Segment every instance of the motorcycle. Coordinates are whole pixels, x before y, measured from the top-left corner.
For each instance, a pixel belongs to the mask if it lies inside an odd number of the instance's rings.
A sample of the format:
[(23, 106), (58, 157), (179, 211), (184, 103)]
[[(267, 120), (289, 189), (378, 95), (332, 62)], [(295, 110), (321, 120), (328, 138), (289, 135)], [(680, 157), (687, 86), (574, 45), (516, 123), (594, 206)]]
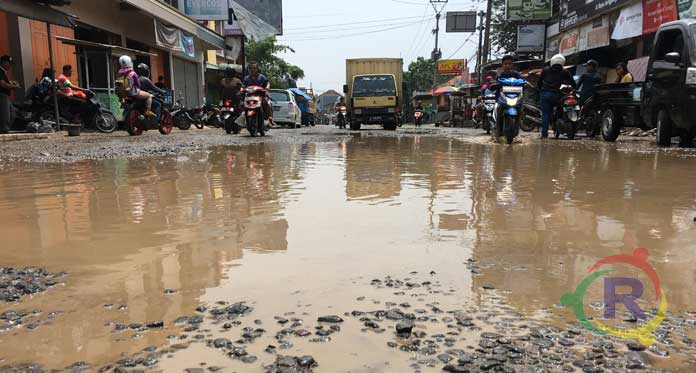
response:
[[(123, 117), (125, 121), (125, 127), (130, 136), (138, 136), (142, 135), (144, 131), (151, 130), (157, 128), (162, 135), (167, 135), (171, 133), (173, 126), (173, 115), (162, 106), (162, 111), (159, 117), (149, 117), (145, 116), (145, 101), (129, 96), (123, 99)], [(156, 97), (152, 100), (159, 100)]]
[(422, 125), (423, 119), (424, 114), (422, 110), (416, 110), (414, 114), (415, 124), (416, 127), (420, 127)]
[(577, 130), (580, 123), (580, 110), (579, 99), (575, 89), (568, 85), (562, 85), (560, 88), (562, 97), (557, 108), (552, 125), (556, 139), (558, 139), (561, 134), (565, 134), (570, 140), (574, 139)]
[(482, 120), (482, 129), (486, 131), (487, 135), (491, 133), (493, 118), (493, 114), (495, 109), (496, 103), (496, 95), (491, 91), (487, 89), (484, 94), (483, 101), (483, 108), (484, 110)]
[(345, 129), (346, 127), (347, 110), (346, 106), (340, 106), (338, 107), (337, 120), (337, 126), (341, 129)]
[(247, 129), (252, 137), (256, 137), (257, 131), (261, 136), (265, 136), (266, 130), (262, 103), (267, 95), (267, 91), (265, 88), (257, 86), (250, 86), (245, 89), (244, 107), (246, 115), (245, 114), (246, 125)]
[(515, 138), (519, 133), (523, 107), (523, 88), (526, 83), (525, 79), (509, 78), (497, 79), (500, 86), (499, 92), (493, 114), (494, 131), (496, 138), (505, 137), (507, 144), (512, 144)]
[[(94, 128), (100, 132), (105, 133), (112, 133), (117, 129), (118, 123), (113, 113), (102, 106), (101, 102), (96, 98), (96, 94), (91, 91), (87, 91), (87, 99), (78, 101), (74, 99), (59, 97), (59, 110), (61, 117), (65, 119), (70, 123), (80, 123), (85, 128)], [(51, 111), (52, 98), (49, 98), (47, 111)]]
[(240, 126), (235, 122), (239, 116), (238, 109), (234, 108), (231, 100), (224, 100), (220, 108), (220, 115), (223, 125), (224, 129), (227, 134), (238, 134), (241, 130)]
[(181, 130), (189, 130), (191, 126), (195, 123), (195, 120), (191, 117), (190, 110), (182, 106), (180, 102), (176, 102), (178, 104), (165, 106), (165, 107), (171, 114), (173, 118), (173, 126), (178, 128)]

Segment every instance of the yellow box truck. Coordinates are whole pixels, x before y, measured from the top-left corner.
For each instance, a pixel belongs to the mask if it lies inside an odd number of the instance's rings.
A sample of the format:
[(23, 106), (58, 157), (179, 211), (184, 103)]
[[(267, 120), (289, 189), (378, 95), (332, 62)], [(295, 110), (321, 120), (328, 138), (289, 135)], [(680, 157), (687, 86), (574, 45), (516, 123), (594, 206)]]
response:
[(388, 130), (395, 130), (401, 120), (401, 110), (404, 102), (403, 91), (403, 60), (399, 58), (367, 58), (363, 59), (346, 59), (346, 84), (344, 88), (349, 113), (351, 130), (359, 130), (362, 124), (379, 124)]

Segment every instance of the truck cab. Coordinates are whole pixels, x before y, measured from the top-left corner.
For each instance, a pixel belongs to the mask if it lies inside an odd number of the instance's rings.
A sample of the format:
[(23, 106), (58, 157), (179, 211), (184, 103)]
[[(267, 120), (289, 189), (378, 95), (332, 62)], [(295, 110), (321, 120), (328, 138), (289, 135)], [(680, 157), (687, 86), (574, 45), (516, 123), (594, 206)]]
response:
[(647, 126), (657, 126), (657, 143), (661, 146), (670, 146), (672, 136), (679, 136), (683, 144), (690, 145), (696, 135), (696, 78), (696, 19), (686, 19), (662, 24), (656, 34), (647, 72), (647, 76), (642, 98), (643, 120)]
[(354, 77), (352, 88), (352, 116), (361, 123), (370, 124), (382, 124), (386, 127), (392, 125), (396, 127), (396, 118), (398, 102), (396, 80), (394, 75), (386, 74), (381, 74), (377, 75), (359, 75)]

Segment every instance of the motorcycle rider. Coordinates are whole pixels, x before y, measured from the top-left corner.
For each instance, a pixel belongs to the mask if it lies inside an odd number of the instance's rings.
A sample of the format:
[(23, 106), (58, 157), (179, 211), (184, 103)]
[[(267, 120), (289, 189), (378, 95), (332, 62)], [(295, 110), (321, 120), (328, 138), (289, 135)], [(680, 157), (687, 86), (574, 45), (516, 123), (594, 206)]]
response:
[(138, 75), (141, 89), (146, 92), (153, 96), (152, 107), (153, 112), (157, 115), (158, 119), (162, 115), (162, 103), (158, 97), (163, 97), (166, 93), (166, 91), (158, 87), (151, 81), (150, 76), (150, 69), (148, 65), (144, 63), (139, 63), (135, 70)]
[[(342, 115), (341, 111), (341, 107), (345, 107), (346, 106), (345, 99), (343, 96), (340, 96), (339, 99), (334, 106), (334, 110), (338, 119), (338, 116)], [(348, 118), (346, 118), (342, 118), (344, 119), (344, 124), (347, 119)]]
[[(257, 86), (262, 87), (266, 89), (270, 89), (270, 83), (264, 75), (260, 73), (260, 67), (257, 61), (251, 61), (249, 64), (249, 75), (245, 77), (243, 83), (244, 87)], [(264, 114), (265, 119), (268, 120), (270, 125), (273, 126), (274, 124), (272, 116), (272, 109), (267, 96), (262, 102), (262, 107)]]
[(220, 86), (221, 84), (220, 96), (222, 101), (230, 100), (234, 109), (238, 108), (241, 101), (241, 91), (243, 84), (241, 80), (237, 76), (237, 71), (232, 67), (227, 67), (225, 71), (225, 77), (221, 81)]
[(540, 93), (540, 97), (542, 116), (542, 139), (548, 138), (548, 130), (561, 96), (560, 91), (561, 85), (567, 84), (576, 89), (576, 84), (570, 72), (564, 69), (565, 57), (560, 54), (556, 54), (551, 58), (550, 65), (544, 68), (538, 81), (538, 89)]
[(152, 106), (153, 98), (151, 94), (141, 89), (140, 82), (138, 75), (134, 70), (132, 60), (128, 55), (124, 55), (119, 58), (119, 64), (120, 68), (118, 72), (119, 75), (117, 79), (117, 84), (119, 80), (124, 82), (123, 87), (125, 91), (122, 94), (145, 102), (145, 110), (144, 115), (150, 118), (153, 118), (157, 116), (152, 110)]
[(519, 79), (523, 79), (522, 75), (518, 71), (514, 69), (514, 59), (511, 55), (507, 55), (502, 58), (502, 67), (500, 73), (496, 74), (498, 79), (512, 78)]
[(581, 75), (579, 79), (577, 84), (579, 88), (580, 103), (583, 104), (591, 97), (595, 94), (596, 85), (603, 83), (600, 75), (597, 71), (598, 62), (590, 58), (585, 64), (586, 72)]

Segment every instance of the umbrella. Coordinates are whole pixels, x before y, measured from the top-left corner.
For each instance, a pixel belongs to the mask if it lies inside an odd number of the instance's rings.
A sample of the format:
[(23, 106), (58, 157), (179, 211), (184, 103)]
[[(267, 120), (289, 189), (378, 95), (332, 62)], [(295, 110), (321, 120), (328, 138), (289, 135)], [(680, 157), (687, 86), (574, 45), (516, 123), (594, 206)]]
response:
[(434, 93), (436, 95), (446, 95), (455, 92), (456, 90), (454, 87), (450, 86), (445, 86), (437, 89)]
[(297, 88), (290, 88), (289, 91), (296, 95), (297, 95), (301, 96), (307, 100), (311, 100), (312, 98), (304, 92), (300, 90)]

